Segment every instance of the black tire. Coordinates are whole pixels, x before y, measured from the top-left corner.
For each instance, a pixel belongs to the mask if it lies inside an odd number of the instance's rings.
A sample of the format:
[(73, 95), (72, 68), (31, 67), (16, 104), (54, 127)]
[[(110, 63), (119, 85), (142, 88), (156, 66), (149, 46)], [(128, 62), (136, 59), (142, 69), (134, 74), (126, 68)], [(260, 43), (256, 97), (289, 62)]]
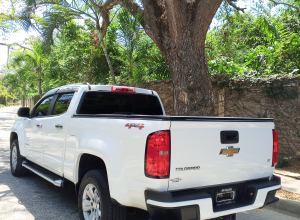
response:
[(101, 220), (126, 220), (126, 211), (127, 211), (126, 207), (124, 207), (112, 202), (109, 191), (109, 188), (107, 178), (104, 172), (100, 170), (93, 170), (86, 173), (81, 182), (78, 195), (78, 206), (79, 210), (80, 220), (85, 220), (84, 216), (83, 205), (82, 205), (84, 193), (85, 188), (90, 184), (92, 184), (97, 190), (99, 194), (100, 200)]
[[(12, 143), (11, 147), (10, 148), (10, 166), (12, 175), (16, 177), (24, 176), (28, 174), (28, 170), (26, 168), (22, 166), (22, 159), (20, 153), (18, 141), (18, 139), (15, 139)], [(14, 161), (14, 165), (16, 163), (15, 167), (13, 164)], [(13, 157), (15, 160), (13, 161)]]

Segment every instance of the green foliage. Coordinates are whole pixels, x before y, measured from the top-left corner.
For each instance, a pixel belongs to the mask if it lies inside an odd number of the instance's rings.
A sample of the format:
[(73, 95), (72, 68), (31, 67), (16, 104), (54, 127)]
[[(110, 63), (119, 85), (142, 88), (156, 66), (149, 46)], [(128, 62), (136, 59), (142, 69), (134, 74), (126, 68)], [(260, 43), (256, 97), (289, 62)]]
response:
[(16, 97), (10, 92), (2, 85), (0, 83), (0, 98), (2, 98), (2, 101), (4, 106), (7, 105), (8, 105), (8, 98), (11, 98), (12, 99)]
[(271, 84), (265, 88), (264, 92), (265, 92), (268, 97), (273, 98), (279, 100), (277, 99), (283, 100), (289, 98), (296, 98), (299, 94), (298, 90), (289, 91), (285, 88), (284, 87), (283, 82), (280, 83), (276, 85), (272, 84)]
[(9, 33), (14, 32), (20, 29), (20, 28), (26, 31), (30, 30), (31, 29), (37, 29), (37, 25), (36, 27), (34, 20), (34, 17), (30, 10), (28, 10), (28, 8), (19, 7), (20, 1), (14, 0), (2, 0), (4, 1), (0, 1), (0, 34), (5, 34)]
[(18, 103), (7, 103), (7, 106), (18, 106), (20, 104)]
[[(5, 74), (3, 81), (9, 90), (16, 94), (19, 98), (24, 99), (28, 97), (35, 97), (38, 93), (38, 78), (41, 78), (42, 84), (41, 84), (43, 93), (57, 87), (68, 84), (75, 83), (88, 82), (91, 84), (108, 84), (112, 82), (109, 72), (110, 71), (104, 54), (102, 48), (94, 44), (94, 37), (90, 34), (94, 32), (94, 27), (89, 20), (82, 24), (77, 24), (74, 20), (68, 22), (60, 28), (59, 32), (55, 34), (54, 42), (51, 48), (51, 54), (44, 50), (42, 42), (38, 39), (31, 39), (28, 41), (33, 51), (19, 49), (11, 54), (10, 59), (10, 69), (4, 70)], [(170, 79), (170, 74), (168, 65), (157, 47), (151, 39), (139, 28), (139, 38), (134, 47), (132, 54), (132, 67), (133, 83), (137, 83), (146, 80), (153, 80)], [(128, 52), (124, 43), (120, 40), (121, 32), (120, 24), (113, 22), (109, 27), (106, 38), (107, 50), (113, 66), (118, 83), (130, 83)]]
[(278, 168), (282, 168), (288, 166), (290, 162), (290, 158), (281, 156), (279, 156), (278, 162), (276, 166)]
[(223, 19), (224, 23), (219, 27), (215, 27), (208, 33), (206, 41), (207, 48), (206, 51), (209, 69), (212, 74), (223, 73), (229, 74), (231, 78), (254, 78), (269, 77), (273, 75), (300, 74), (300, 14), (293, 10), (287, 9), (277, 11), (276, 15), (272, 16), (268, 8), (264, 8), (262, 12), (256, 15), (250, 12), (244, 14), (239, 12), (219, 13), (219, 19)]
[(140, 18), (138, 17), (135, 18), (128, 13), (124, 8), (118, 14), (117, 18), (118, 20), (117, 27), (119, 31), (118, 38), (120, 50), (122, 54), (124, 65), (121, 76), (118, 78), (119, 82), (133, 82), (129, 84), (138, 83), (147, 80), (155, 80), (170, 79), (170, 71), (167, 63), (159, 50), (153, 41), (146, 35), (139, 22)]
[(24, 57), (24, 52), (19, 50), (17, 51), (12, 53), (12, 58), (10, 61), (10, 66), (13, 68), (4, 70), (5, 75), (4, 76), (2, 81), (4, 86), (6, 87), (11, 94), (14, 94), (15, 98), (18, 97), (18, 98), (23, 100), (23, 101), (27, 98), (29, 94), (27, 93), (31, 90), (35, 90), (38, 91), (37, 88), (37, 74), (34, 73), (33, 68), (33, 67), (30, 62), (26, 59), (22, 61), (19, 60), (20, 57)]
[[(46, 73), (46, 77), (48, 80), (43, 82), (43, 86), (47, 91), (54, 87), (70, 83), (88, 82), (93, 83), (99, 83), (108, 84), (109, 70), (104, 54), (100, 48), (96, 48), (92, 43), (90, 36), (91, 32), (85, 30), (84, 26), (77, 25), (73, 20), (65, 25), (59, 34), (57, 34), (55, 42), (52, 47), (52, 51), (49, 57), (49, 61), (47, 64)], [(110, 53), (110, 48), (107, 49)]]

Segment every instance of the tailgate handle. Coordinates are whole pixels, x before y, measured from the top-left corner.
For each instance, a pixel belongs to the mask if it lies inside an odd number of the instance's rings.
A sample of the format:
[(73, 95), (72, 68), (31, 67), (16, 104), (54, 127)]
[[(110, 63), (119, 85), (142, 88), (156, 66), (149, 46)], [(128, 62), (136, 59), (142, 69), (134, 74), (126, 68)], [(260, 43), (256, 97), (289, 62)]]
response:
[(220, 134), (221, 144), (230, 144), (239, 143), (239, 135), (238, 131), (221, 131)]

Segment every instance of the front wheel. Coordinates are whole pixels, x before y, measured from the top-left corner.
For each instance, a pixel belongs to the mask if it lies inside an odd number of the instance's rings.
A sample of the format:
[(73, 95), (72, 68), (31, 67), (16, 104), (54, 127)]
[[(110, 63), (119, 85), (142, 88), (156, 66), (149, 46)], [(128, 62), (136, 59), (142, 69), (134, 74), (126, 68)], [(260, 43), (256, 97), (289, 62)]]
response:
[(16, 138), (12, 143), (10, 150), (10, 163), (11, 171), (12, 175), (17, 177), (22, 176), (23, 176), (27, 175), (28, 171), (25, 167), (22, 166), (22, 159), (20, 153), (18, 142), (18, 141)]
[(110, 196), (108, 182), (104, 173), (100, 170), (93, 170), (86, 173), (81, 182), (78, 197), (78, 203), (80, 218), (82, 220), (91, 220), (89, 219), (98, 220), (126, 220), (126, 208), (121, 206), (117, 204), (112, 203)]

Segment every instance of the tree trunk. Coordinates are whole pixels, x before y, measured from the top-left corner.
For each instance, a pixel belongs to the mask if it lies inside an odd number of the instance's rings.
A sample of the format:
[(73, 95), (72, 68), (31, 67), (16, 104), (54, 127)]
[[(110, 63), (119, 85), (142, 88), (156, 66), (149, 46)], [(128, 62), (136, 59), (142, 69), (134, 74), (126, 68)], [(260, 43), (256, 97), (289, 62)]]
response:
[(23, 92), (22, 105), (22, 107), (25, 107), (25, 101), (26, 97), (24, 96), (26, 96), (24, 92)]
[(170, 68), (171, 78), (173, 83), (174, 91), (174, 110), (173, 114), (181, 116), (184, 115), (201, 116), (214, 115), (214, 104), (211, 81), (210, 76), (205, 58), (204, 47), (202, 51), (195, 47), (195, 45), (191, 42), (185, 42), (188, 44), (183, 48), (178, 49), (174, 49), (171, 53), (167, 55), (167, 60)]
[(106, 48), (103, 40), (103, 37), (100, 30), (97, 29), (97, 32), (99, 40), (105, 56), (110, 70), (110, 74), (111, 74), (113, 84), (116, 84), (115, 76), (113, 67), (110, 59)]
[(110, 59), (106, 48), (103, 41), (102, 41), (101, 45), (103, 49), (107, 62), (109, 67), (111, 76), (112, 78), (112, 83), (115, 84), (116, 84), (115, 76), (112, 64)]
[(133, 83), (132, 68), (132, 54), (130, 54), (129, 61), (129, 68), (130, 82), (130, 86), (133, 87)]
[(39, 93), (41, 99), (43, 95), (42, 92), (41, 79), (40, 75), (38, 79)]
[(172, 79), (174, 87), (174, 114), (179, 115), (196, 115), (201, 116), (214, 114), (214, 105), (211, 81), (205, 56), (205, 38), (213, 17), (223, 1), (224, 0), (195, 0), (191, 1), (185, 0), (141, 0), (143, 7), (134, 0), (107, 0), (103, 6), (99, 7), (102, 11), (112, 9), (114, 5), (119, 4), (135, 17), (141, 17), (140, 22), (146, 33), (156, 44), (169, 64)]
[[(209, 72), (205, 55), (205, 43), (206, 35), (212, 20), (217, 10), (222, 2), (222, 0), (205, 0), (185, 1), (163, 0), (149, 1), (143, 0), (144, 11), (145, 15), (145, 22), (149, 28), (144, 30), (154, 41), (162, 53), (169, 65), (172, 80), (174, 88), (174, 115), (209, 116), (214, 115), (214, 103), (211, 80), (211, 76)], [(159, 20), (153, 22), (154, 16)]]
[(10, 46), (8, 46), (7, 49), (7, 67), (9, 70), (9, 60), (10, 50)]

